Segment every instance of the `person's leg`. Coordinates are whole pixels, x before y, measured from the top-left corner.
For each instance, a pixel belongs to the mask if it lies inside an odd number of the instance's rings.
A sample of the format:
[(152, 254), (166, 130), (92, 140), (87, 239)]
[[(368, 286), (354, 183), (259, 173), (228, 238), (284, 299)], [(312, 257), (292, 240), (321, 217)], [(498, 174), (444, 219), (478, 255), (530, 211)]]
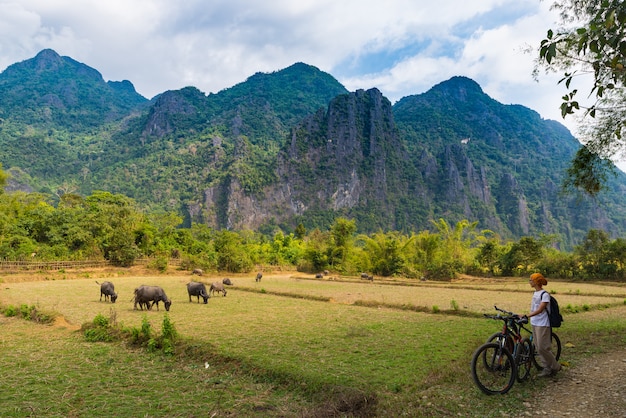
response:
[(559, 364), (551, 351), (551, 328), (547, 327), (533, 326), (533, 338), (538, 355), (544, 369), (543, 376), (560, 370), (560, 364)]

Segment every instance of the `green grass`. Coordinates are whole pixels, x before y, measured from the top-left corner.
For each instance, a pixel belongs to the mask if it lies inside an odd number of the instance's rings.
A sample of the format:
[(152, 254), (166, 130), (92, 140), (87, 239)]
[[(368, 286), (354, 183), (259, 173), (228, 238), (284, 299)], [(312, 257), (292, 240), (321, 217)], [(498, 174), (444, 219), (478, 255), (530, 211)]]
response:
[[(120, 296), (116, 304), (99, 302), (99, 287), (90, 279), (4, 283), (0, 292), (0, 306), (36, 306), (39, 311), (53, 311), (63, 315), (70, 324), (64, 327), (40, 325), (15, 317), (0, 317), (0, 416), (197, 416), (364, 416), (482, 416), (523, 415), (523, 401), (546, 382), (536, 380), (516, 385), (506, 396), (486, 397), (472, 383), (468, 367), (472, 353), (501, 324), (479, 317), (496, 303), (511, 311), (529, 305), (531, 290), (526, 295), (508, 285), (478, 290), (448, 286), (410, 286), (299, 280), (267, 277), (256, 288), (253, 278), (237, 278), (227, 297), (215, 296), (207, 305), (188, 302), (185, 286), (190, 277), (153, 277), (112, 279)], [(172, 358), (119, 343), (88, 343), (81, 332), (69, 329), (101, 317), (112, 317), (124, 327), (140, 327), (146, 319), (156, 331), (160, 329), (166, 311), (133, 311), (130, 299), (133, 289), (141, 284), (161, 284), (174, 302), (168, 316), (181, 338)], [(614, 292), (590, 288), (584, 293), (569, 296), (578, 305), (599, 306), (602, 300), (607, 307), (566, 315), (564, 326), (558, 332), (565, 347), (562, 360), (575, 365), (587, 356), (626, 342), (623, 296), (616, 305)], [(402, 308), (413, 301), (424, 310)], [(457, 307), (447, 311), (433, 307), (452, 305)]]

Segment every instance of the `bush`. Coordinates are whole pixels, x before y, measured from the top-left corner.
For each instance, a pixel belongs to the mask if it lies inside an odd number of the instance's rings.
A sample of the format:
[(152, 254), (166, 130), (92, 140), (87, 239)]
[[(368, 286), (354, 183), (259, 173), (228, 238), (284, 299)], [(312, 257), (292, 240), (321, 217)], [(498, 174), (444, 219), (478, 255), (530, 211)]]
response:
[(23, 303), (20, 307), (20, 313), (21, 317), (27, 320), (31, 320), (31, 314), (35, 309), (34, 305), (29, 307), (29, 306)]
[(167, 257), (165, 257), (159, 256), (152, 261), (148, 264), (148, 268), (154, 269), (162, 273), (166, 271), (168, 267), (168, 263), (169, 261)]
[(118, 331), (116, 326), (115, 313), (112, 313), (110, 319), (101, 314), (98, 314), (91, 323), (84, 324), (82, 327), (86, 340), (90, 342), (110, 342), (116, 340), (117, 338)]
[[(12, 317), (17, 315), (18, 311), (18, 310), (15, 306), (11, 305), (9, 305), (4, 311), (4, 315), (8, 317)], [(625, 303), (626, 305), (626, 301), (625, 299)]]

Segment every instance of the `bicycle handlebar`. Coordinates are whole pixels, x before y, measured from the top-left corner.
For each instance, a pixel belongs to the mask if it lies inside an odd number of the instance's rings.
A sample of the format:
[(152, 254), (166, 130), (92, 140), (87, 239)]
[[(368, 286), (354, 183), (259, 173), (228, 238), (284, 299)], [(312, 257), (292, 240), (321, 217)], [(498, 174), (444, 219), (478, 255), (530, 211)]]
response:
[(495, 309), (500, 312), (506, 313), (508, 315), (504, 316), (499, 314), (494, 315), (488, 314), (484, 314), (485, 317), (493, 319), (506, 321), (510, 320), (514, 320), (518, 324), (527, 324), (529, 321), (528, 317), (526, 316), (519, 317), (518, 315), (512, 312), (501, 309), (494, 305)]
[(509, 314), (510, 315), (518, 315), (513, 312), (507, 311), (497, 307), (498, 306), (494, 305), (494, 309), (497, 311), (498, 311)]

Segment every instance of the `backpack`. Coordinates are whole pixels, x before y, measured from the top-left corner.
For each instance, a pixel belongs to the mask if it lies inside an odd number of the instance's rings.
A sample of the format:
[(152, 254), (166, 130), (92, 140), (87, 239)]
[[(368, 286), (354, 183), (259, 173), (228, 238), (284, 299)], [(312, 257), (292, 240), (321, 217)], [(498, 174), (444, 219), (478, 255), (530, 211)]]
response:
[[(548, 313), (550, 325), (552, 328), (556, 328), (560, 327), (563, 321), (563, 318), (560, 312), (558, 301), (549, 293), (550, 299), (550, 303), (548, 309)], [(544, 293), (548, 293), (545, 290)], [(543, 292), (542, 294), (541, 296), (543, 296)]]

